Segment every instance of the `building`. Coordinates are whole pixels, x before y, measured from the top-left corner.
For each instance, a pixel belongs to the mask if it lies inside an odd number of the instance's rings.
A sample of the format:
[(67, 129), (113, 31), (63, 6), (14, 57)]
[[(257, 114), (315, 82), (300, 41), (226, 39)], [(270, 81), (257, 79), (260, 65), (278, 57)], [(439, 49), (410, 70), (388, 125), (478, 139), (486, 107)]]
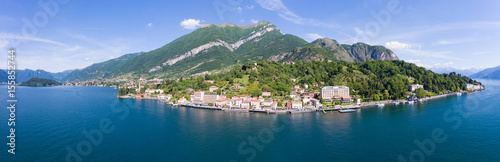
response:
[(321, 95), (322, 99), (328, 100), (329, 99), (334, 99), (344, 97), (348, 97), (349, 95), (349, 87), (345, 86), (326, 86), (321, 88)]
[(314, 83), (313, 85), (314, 87), (318, 87), (320, 85), (318, 83)]
[(262, 109), (271, 109), (272, 105), (272, 103), (275, 101), (271, 101), (270, 100), (262, 102), (262, 106), (261, 104)]
[(296, 78), (291, 78), (291, 81), (296, 82)]
[(194, 95), (193, 100), (192, 98), (193, 103), (198, 104), (202, 104), (204, 100), (204, 91), (198, 90), (200, 91), (195, 92)]
[(157, 94), (155, 93), (162, 94), (164, 91), (161, 89), (146, 89), (145, 92), (145, 94), (151, 95), (152, 94)]
[(294, 88), (295, 89), (299, 89), (301, 87), (299, 85), (295, 85)]
[(247, 109), (249, 109), (251, 105), (251, 101), (244, 101), (240, 103), (242, 104), (241, 105), (240, 108)]
[(210, 83), (213, 84), (215, 82), (212, 80), (205, 80), (206, 83)]
[(292, 101), (291, 104), (291, 108), (294, 109), (300, 110), (303, 109), (302, 104), (302, 102), (300, 101)]
[(262, 92), (262, 96), (268, 97), (266, 96), (271, 96), (271, 92)]
[(235, 85), (230, 88), (232, 89), (239, 89), (243, 88), (239, 85)]
[(179, 99), (178, 102), (179, 103), (185, 103), (186, 101), (187, 100), (183, 97)]
[(259, 100), (252, 100), (251, 103), (252, 108), (255, 109), (261, 109), (260, 102)]
[(143, 95), (139, 94), (135, 95), (135, 98), (138, 99), (143, 99), (145, 97)]
[(220, 99), (215, 102), (215, 106), (222, 107), (225, 105), (226, 105), (225, 100), (224, 99)]
[(354, 100), (358, 106), (359, 105), (361, 104), (361, 98), (357, 97), (354, 97)]
[(203, 104), (205, 105), (210, 103), (215, 104), (215, 103), (219, 98), (220, 96), (219, 95), (215, 95), (205, 94), (203, 97)]
[(271, 105), (271, 109), (274, 110), (276, 110), (278, 106), (278, 102), (276, 101), (274, 101)]
[(295, 100), (300, 100), (300, 96), (298, 94), (294, 93), (290, 93), (290, 98), (294, 99)]
[(305, 89), (307, 89), (309, 87), (308, 84), (304, 84), (303, 87)]
[(409, 86), (409, 91), (413, 92), (415, 90), (419, 88), (424, 88), (424, 86), (419, 84), (412, 84), (410, 85)]
[(167, 95), (163, 94), (159, 94), (158, 96), (157, 94), (158, 99), (163, 100), (167, 99)]
[(467, 84), (466, 85), (466, 89), (472, 91), (481, 90), (485, 88), (481, 85)]
[(218, 89), (220, 89), (216, 86), (212, 86), (209, 88), (209, 92), (211, 92), (211, 93)]
[(313, 98), (313, 99), (310, 100), (315, 107), (316, 109), (320, 109), (322, 106), (322, 105), (319, 100)]
[(241, 105), (243, 101), (243, 99), (239, 98), (238, 99), (234, 99), (232, 100), (233, 102), (232, 106), (233, 105), (237, 107), (241, 108)]

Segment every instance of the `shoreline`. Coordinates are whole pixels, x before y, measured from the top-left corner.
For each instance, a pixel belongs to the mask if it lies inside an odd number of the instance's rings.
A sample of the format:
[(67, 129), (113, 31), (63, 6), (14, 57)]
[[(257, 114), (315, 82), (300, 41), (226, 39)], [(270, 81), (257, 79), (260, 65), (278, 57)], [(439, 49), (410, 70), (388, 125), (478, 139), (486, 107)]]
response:
[[(233, 107), (233, 108), (210, 106), (196, 105), (189, 103), (177, 104), (164, 100), (156, 98), (149, 97), (145, 97), (140, 100), (157, 100), (168, 104), (172, 106), (180, 106), (188, 108), (201, 109), (216, 110), (230, 112), (253, 113), (257, 113), (280, 114), (292, 114), (303, 113), (320, 112), (327, 113), (324, 111), (337, 111), (343, 109), (358, 109), (372, 107), (382, 104), (386, 105), (387, 104), (412, 104), (415, 103), (410, 101), (404, 100), (387, 100), (374, 102), (370, 102), (362, 103), (358, 105), (352, 105), (340, 106), (338, 105), (333, 108), (314, 109), (294, 110), (281, 110), (259, 109), (261, 110), (253, 109), (245, 109)], [(453, 96), (457, 96), (457, 95), (473, 93), (482, 91), (481, 89), (476, 91), (462, 91), (445, 94), (437, 95), (419, 99), (414, 102), (421, 102)], [(135, 97), (131, 96), (118, 96), (118, 98), (122, 98), (135, 99)]]

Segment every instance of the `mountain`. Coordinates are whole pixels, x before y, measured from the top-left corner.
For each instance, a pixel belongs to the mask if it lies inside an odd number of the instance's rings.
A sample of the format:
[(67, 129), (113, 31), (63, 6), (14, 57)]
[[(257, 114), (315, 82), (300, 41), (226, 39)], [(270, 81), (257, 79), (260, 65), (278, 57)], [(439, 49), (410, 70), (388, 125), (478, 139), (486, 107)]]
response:
[(61, 81), (68, 75), (75, 70), (64, 70), (66, 71), (55, 73), (51, 73), (51, 74), (55, 79), (57, 81)]
[(428, 69), (436, 73), (441, 74), (445, 73), (448, 74), (452, 72), (466, 76), (470, 76), (484, 69), (475, 68), (463, 69), (458, 69), (450, 67), (433, 67)]
[[(51, 73), (43, 70), (37, 69), (39, 70), (24, 69), (26, 70), (16, 70), (16, 83), (22, 83), (34, 77), (42, 78), (47, 79), (51, 79), (55, 80)], [(0, 71), (2, 71), (5, 73), (8, 71), (4, 69)], [(3, 75), (1, 74), (0, 74), (1, 77)], [(0, 81), (1, 83), (1, 79)]]
[(102, 79), (120, 76), (170, 78), (175, 77), (188, 76), (207, 71), (215, 71), (230, 70), (234, 66), (243, 64), (249, 62), (256, 62), (276, 59), (276, 61), (309, 61), (315, 59), (344, 60), (350, 62), (374, 60), (398, 60), (397, 56), (391, 51), (382, 46), (371, 46), (363, 43), (359, 43), (352, 45), (341, 45), (334, 40), (328, 39), (320, 39), (310, 43), (294, 35), (284, 34), (272, 23), (264, 21), (255, 24), (244, 26), (235, 25), (230, 23), (226, 23), (217, 25), (211, 24), (206, 24), (192, 32), (181, 37), (157, 49), (143, 53), (125, 55), (119, 58), (100, 63), (94, 64), (86, 68), (79, 70), (75, 70), (65, 77), (62, 81), (82, 81), (94, 79)]
[(62, 81), (82, 81), (94, 79), (101, 79), (116, 76), (116, 74), (120, 72), (119, 70), (127, 63), (127, 62), (144, 53), (134, 53), (130, 54), (127, 54), (120, 57), (103, 62), (99, 63), (96, 63), (83, 69), (75, 70), (70, 73), (61, 80)]
[(496, 66), (498, 67), (490, 68), (489, 68), (474, 74), (470, 76), (471, 78), (486, 79), (500, 79), (500, 66)]
[(19, 85), (22, 86), (57, 86), (62, 84), (54, 80), (50, 79), (46, 79), (34, 77), (26, 81)]
[(351, 45), (340, 44), (335, 40), (327, 38), (321, 38), (314, 41), (308, 45), (302, 47), (298, 47), (292, 50), (278, 54), (269, 58), (270, 61), (287, 62), (291, 62), (302, 61), (309, 62), (313, 60), (334, 60), (352, 62), (361, 61), (363, 62), (371, 60), (399, 60), (397, 56), (390, 50), (382, 46), (371, 46), (367, 44), (363, 43), (358, 43)]
[(243, 63), (251, 61), (262, 61), (279, 52), (290, 50), (308, 43), (304, 40), (294, 35), (283, 35), (279, 29), (274, 25), (266, 21), (262, 21), (256, 24), (245, 26), (240, 26), (229, 23), (219, 24), (221, 25), (206, 24), (194, 31), (177, 39), (158, 49), (140, 55), (126, 63), (121, 70), (121, 74), (129, 73), (138, 74), (145, 74), (163, 77), (171, 77), (175, 75), (187, 75), (205, 71), (220, 70), (239, 63)]
[(6, 82), (8, 82), (8, 75), (4, 70), (0, 70), (0, 84)]

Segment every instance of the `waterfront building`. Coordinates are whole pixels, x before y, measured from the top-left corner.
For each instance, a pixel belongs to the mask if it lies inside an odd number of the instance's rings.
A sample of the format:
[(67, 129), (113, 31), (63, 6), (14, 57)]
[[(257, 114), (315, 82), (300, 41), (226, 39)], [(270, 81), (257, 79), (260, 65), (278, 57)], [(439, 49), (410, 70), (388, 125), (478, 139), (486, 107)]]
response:
[(260, 101), (258, 100), (252, 100), (251, 103), (251, 107), (252, 105), (253, 109), (261, 109), (260, 105)]
[(198, 90), (200, 91), (195, 92), (194, 95), (193, 100), (192, 98), (193, 103), (198, 104), (202, 104), (204, 100), (204, 91)]
[(467, 84), (466, 85), (466, 89), (471, 91), (480, 90), (484, 89), (485, 88), (481, 85)]
[(419, 84), (412, 84), (410, 85), (409, 86), (409, 91), (413, 92), (415, 90), (419, 88), (424, 88), (424, 86)]
[(178, 102), (179, 103), (185, 103), (186, 101), (187, 100), (183, 97), (179, 99)]
[(278, 102), (276, 101), (274, 101), (271, 105), (271, 109), (274, 110), (276, 110), (278, 106)]
[(249, 109), (251, 105), (251, 101), (243, 101), (242, 103), (241, 101), (241, 106), (240, 107), (245, 109)]
[(345, 86), (326, 86), (321, 88), (321, 95), (322, 99), (329, 100), (334, 99), (338, 99), (344, 97), (348, 97), (349, 95), (349, 87)]
[(219, 100), (220, 96), (219, 95), (215, 95), (205, 94), (203, 97), (203, 104), (205, 105), (210, 103), (215, 104), (216, 101)]
[(291, 108), (294, 109), (299, 110), (303, 109), (302, 102), (300, 101), (292, 101), (291, 104)]

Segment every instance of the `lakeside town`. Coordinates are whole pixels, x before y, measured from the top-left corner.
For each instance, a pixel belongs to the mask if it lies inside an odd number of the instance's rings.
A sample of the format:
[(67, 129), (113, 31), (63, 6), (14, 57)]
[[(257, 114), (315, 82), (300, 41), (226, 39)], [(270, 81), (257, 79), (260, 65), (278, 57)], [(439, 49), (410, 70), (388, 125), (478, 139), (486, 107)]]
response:
[[(237, 92), (245, 88), (237, 84), (226, 89), (215, 86), (213, 79), (204, 82), (211, 85), (207, 91), (191, 89), (192, 88), (185, 89), (185, 96), (176, 99), (172, 94), (165, 94), (163, 89), (144, 88), (148, 85), (158, 85), (164, 80), (155, 78), (148, 80), (140, 80), (137, 82), (130, 82), (117, 88), (123, 88), (132, 89), (136, 92), (144, 92), (142, 93), (127, 93), (127, 95), (119, 96), (121, 98), (131, 98), (141, 100), (159, 100), (175, 106), (182, 106), (196, 108), (243, 112), (285, 113), (296, 113), (337, 110), (340, 112), (353, 112), (357, 109), (362, 107), (377, 106), (382, 107), (386, 104), (411, 104), (428, 100), (477, 91), (484, 90), (484, 86), (477, 84), (466, 84), (467, 91), (451, 92), (435, 95), (418, 96), (415, 92), (421, 89), (426, 92), (423, 85), (417, 84), (410, 84), (408, 87), (408, 95), (405, 100), (362, 101), (363, 99), (350, 93), (350, 88), (346, 86), (320, 86), (320, 84), (315, 83), (311, 86), (307, 84), (299, 85), (293, 85), (291, 94), (284, 96), (273, 96), (271, 92), (262, 92), (260, 96), (255, 96), (248, 94), (224, 95), (228, 92)], [(295, 82), (295, 78), (290, 79)]]

